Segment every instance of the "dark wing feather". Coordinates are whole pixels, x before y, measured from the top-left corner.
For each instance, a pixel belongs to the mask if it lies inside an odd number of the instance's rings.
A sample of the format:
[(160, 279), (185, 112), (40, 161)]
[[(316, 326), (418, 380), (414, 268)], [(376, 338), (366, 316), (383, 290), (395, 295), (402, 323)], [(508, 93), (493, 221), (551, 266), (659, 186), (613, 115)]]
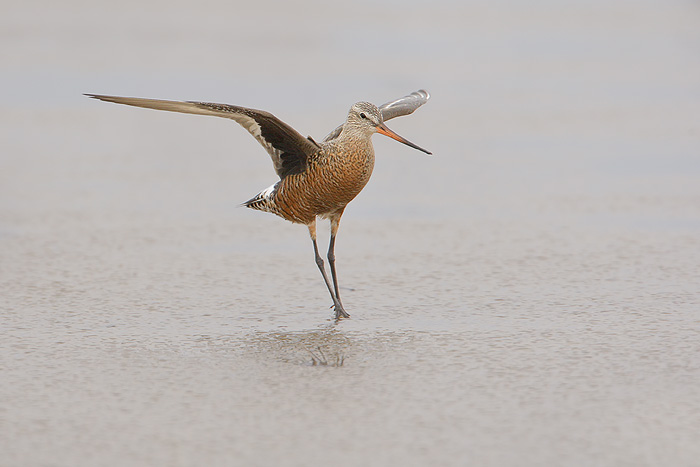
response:
[[(386, 121), (396, 117), (407, 115), (412, 113), (418, 108), (427, 102), (430, 97), (429, 93), (424, 90), (419, 90), (408, 95), (382, 105), (378, 107), (382, 115), (383, 120)], [(324, 142), (337, 138), (341, 133), (343, 125), (341, 125), (327, 135)]]
[(186, 101), (186, 102), (86, 94), (87, 96), (104, 101), (152, 109), (193, 114), (214, 116), (232, 119), (240, 124), (264, 147), (271, 157), (276, 171), (280, 178), (306, 171), (308, 159), (320, 149), (316, 143), (309, 139), (305, 138), (290, 126), (281, 121), (269, 112), (224, 104)]

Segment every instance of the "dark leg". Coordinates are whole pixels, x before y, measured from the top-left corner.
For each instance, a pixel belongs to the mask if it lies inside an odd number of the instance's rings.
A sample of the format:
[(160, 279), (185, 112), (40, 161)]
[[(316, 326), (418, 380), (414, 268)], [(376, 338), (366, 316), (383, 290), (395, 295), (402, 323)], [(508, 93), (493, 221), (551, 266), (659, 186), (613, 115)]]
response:
[(335, 295), (339, 302), (342, 304), (339, 293), (339, 288), (335, 263), (334, 247), (335, 245), (335, 235), (331, 234), (329, 245), (328, 253), (327, 255), (330, 266), (331, 274), (334, 286)]
[(331, 230), (328, 253), (327, 254), (330, 266), (331, 274), (333, 280), (335, 295), (338, 300), (338, 302), (342, 304), (339, 293), (339, 286), (335, 263), (335, 256), (334, 252), (336, 235), (339, 227), (339, 222), (344, 210), (340, 210), (340, 211), (330, 216)]
[(332, 298), (334, 303), (335, 317), (336, 319), (349, 317), (349, 316), (336, 296), (326, 273), (323, 260), (319, 254), (316, 239), (315, 220), (313, 223), (308, 225), (313, 244), (316, 263), (323, 277), (325, 283)]

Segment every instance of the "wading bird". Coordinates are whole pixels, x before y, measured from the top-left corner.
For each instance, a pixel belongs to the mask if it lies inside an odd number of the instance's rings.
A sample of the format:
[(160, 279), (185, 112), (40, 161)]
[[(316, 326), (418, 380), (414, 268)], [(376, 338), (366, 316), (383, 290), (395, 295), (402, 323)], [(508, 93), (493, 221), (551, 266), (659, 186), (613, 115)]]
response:
[[(313, 243), (315, 259), (332, 299), (336, 319), (349, 317), (341, 302), (335, 263), (334, 247), (340, 219), (348, 203), (355, 198), (368, 182), (374, 166), (374, 151), (370, 136), (380, 133), (428, 154), (432, 154), (400, 136), (387, 127), (384, 121), (411, 113), (429, 100), (429, 93), (420, 90), (378, 107), (368, 102), (358, 102), (351, 107), (345, 123), (334, 130), (319, 144), (310, 137), (306, 138), (268, 112), (231, 105), (189, 101), (174, 101), (90, 94), (86, 96), (104, 101), (152, 109), (229, 118), (241, 124), (269, 153), (280, 180), (243, 204), (250, 208), (275, 214), (287, 220), (307, 226)], [(323, 260), (319, 253), (316, 238), (316, 217), (330, 219), (331, 232), (327, 256), (333, 284), (329, 281)]]

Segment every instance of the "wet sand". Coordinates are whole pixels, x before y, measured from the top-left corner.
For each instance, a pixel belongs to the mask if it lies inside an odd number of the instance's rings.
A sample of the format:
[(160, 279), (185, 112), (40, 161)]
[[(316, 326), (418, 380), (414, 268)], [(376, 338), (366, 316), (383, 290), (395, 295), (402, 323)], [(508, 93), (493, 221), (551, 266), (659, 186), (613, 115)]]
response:
[[(275, 9), (267, 24), (260, 21), (266, 5), (147, 6), (142, 12), (128, 2), (117, 11), (75, 5), (73, 10), (18, 5), (5, 19), (3, 88), (13, 90), (0, 109), (0, 291), (0, 466), (305, 465), (656, 465), (695, 466), (700, 458), (700, 182), (700, 66), (696, 60), (699, 8), (687, 2), (585, 3), (565, 9), (546, 2), (502, 4), (407, 3), (399, 12), (380, 5), (366, 18), (354, 9), (317, 5), (320, 26), (298, 12)], [(433, 158), (376, 135), (377, 166), (369, 186), (346, 210), (336, 248), (343, 300), (352, 318), (335, 323), (305, 227), (237, 206), (276, 180), (268, 157), (256, 142), (233, 122), (115, 106), (80, 97), (81, 91), (227, 102), (269, 110), (317, 140), (340, 123), (354, 100), (387, 101), (421, 87), (431, 90), (432, 100), (412, 116), (390, 121), (390, 128), (436, 154)], [(322, 64), (314, 73), (291, 65), (303, 58)], [(249, 41), (233, 41), (223, 27), (233, 23)], [(365, 38), (369, 33), (394, 52), (389, 58)], [(343, 71), (344, 60), (360, 68)]]

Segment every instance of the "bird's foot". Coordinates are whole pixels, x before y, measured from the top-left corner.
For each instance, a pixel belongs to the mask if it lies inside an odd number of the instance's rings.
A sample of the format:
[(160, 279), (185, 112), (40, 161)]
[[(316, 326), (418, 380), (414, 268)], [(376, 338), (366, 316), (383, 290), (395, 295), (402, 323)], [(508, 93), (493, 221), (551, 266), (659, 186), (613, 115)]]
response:
[(335, 315), (335, 319), (338, 320), (341, 318), (349, 318), (350, 316), (344, 309), (341, 304), (336, 304), (335, 306), (334, 304)]

